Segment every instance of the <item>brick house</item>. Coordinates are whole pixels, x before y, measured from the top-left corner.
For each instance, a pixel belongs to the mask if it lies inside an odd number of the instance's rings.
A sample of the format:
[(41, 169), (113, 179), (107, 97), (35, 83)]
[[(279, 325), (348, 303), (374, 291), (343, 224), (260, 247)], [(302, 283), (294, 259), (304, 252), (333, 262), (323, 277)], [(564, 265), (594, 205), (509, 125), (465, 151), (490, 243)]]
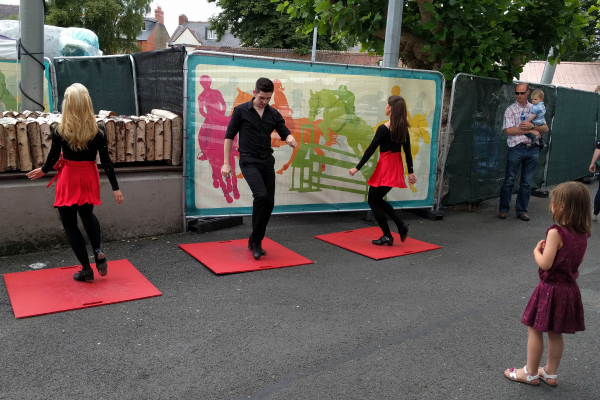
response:
[(216, 33), (210, 30), (210, 22), (198, 22), (188, 21), (187, 15), (183, 14), (179, 16), (179, 25), (173, 34), (168, 45), (171, 46), (181, 45), (185, 46), (188, 53), (199, 47), (206, 46), (216, 48), (226, 47), (229, 48), (240, 48), (240, 40), (235, 38), (228, 30), (218, 42)]
[(170, 37), (164, 23), (164, 13), (159, 5), (155, 10), (155, 18), (149, 18), (145, 17), (144, 20), (145, 26), (141, 33), (137, 38), (138, 43), (142, 51), (149, 51), (166, 49), (169, 41)]

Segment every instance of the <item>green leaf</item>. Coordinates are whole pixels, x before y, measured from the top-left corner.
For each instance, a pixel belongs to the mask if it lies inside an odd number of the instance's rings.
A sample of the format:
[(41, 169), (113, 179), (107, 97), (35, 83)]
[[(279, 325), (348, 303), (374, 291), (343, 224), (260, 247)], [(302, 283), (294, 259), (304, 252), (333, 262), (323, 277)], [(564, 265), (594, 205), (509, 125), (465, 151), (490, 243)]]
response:
[(423, 8), (427, 11), (432, 12), (436, 9), (435, 8), (434, 4), (430, 3), (425, 3), (424, 5), (423, 3)]
[(423, 25), (423, 28), (430, 31), (436, 29), (437, 27), (437, 22), (433, 20), (431, 20), (429, 21)]
[(431, 48), (432, 47), (428, 44), (427, 44), (423, 46), (422, 51), (425, 52), (429, 52)]
[(317, 4), (317, 5), (315, 8), (315, 12), (319, 13), (320, 12), (324, 11), (329, 8), (330, 4), (330, 1), (328, 0), (324, 0)]

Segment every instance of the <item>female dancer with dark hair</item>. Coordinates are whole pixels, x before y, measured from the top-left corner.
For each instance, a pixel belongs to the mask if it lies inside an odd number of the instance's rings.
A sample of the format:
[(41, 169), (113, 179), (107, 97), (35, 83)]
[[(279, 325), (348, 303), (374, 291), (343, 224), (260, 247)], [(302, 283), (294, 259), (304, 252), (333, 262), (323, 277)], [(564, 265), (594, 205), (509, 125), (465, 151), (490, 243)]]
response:
[(56, 130), (52, 135), (52, 145), (45, 163), (42, 167), (31, 171), (26, 175), (33, 180), (42, 177), (53, 167), (59, 171), (48, 187), (55, 179), (57, 180), (54, 206), (58, 211), (69, 243), (82, 266), (82, 270), (74, 274), (73, 278), (77, 281), (91, 281), (95, 278), (89, 262), (85, 240), (77, 225), (77, 215), (78, 213), (92, 246), (97, 270), (101, 277), (107, 275), (107, 261), (100, 247), (101, 235), (99, 222), (93, 212), (94, 206), (101, 204), (99, 174), (95, 159), (99, 152), (102, 164), (113, 189), (115, 200), (118, 205), (123, 202), (123, 195), (119, 189), (113, 166), (109, 156), (105, 131), (97, 125), (89, 93), (83, 85), (76, 83), (66, 89), (62, 106), (62, 119)]
[(413, 172), (413, 166), (408, 128), (407, 109), (404, 99), (399, 96), (390, 96), (385, 107), (385, 114), (391, 119), (384, 124), (379, 126), (373, 139), (357, 166), (349, 170), (350, 175), (354, 176), (371, 157), (379, 146), (380, 152), (378, 163), (371, 177), (367, 182), (369, 184), (368, 203), (376, 220), (383, 232), (381, 238), (371, 241), (375, 245), (393, 245), (393, 238), (388, 224), (386, 215), (391, 217), (397, 226), (402, 243), (406, 240), (409, 228), (397, 215), (393, 207), (383, 199), (393, 187), (407, 188), (404, 178), (404, 172), (401, 153), (401, 147), (405, 153), (408, 172), (408, 179), (411, 184), (418, 182)]

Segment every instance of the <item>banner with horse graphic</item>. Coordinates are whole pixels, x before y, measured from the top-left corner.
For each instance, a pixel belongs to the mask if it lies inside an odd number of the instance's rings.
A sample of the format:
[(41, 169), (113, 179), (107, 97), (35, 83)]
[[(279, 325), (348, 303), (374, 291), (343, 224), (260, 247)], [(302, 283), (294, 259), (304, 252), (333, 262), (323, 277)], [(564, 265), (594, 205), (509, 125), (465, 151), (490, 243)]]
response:
[[(12, 111), (19, 112), (25, 110), (21, 110), (21, 94), (19, 90), (19, 83), (21, 79), (21, 63), (16, 60), (0, 60), (0, 111)], [(44, 72), (43, 97), (44, 112), (54, 112), (53, 91), (50, 76), (50, 64), (48, 59), (44, 59), (45, 70)]]
[(234, 172), (231, 178), (226, 179), (221, 176), (224, 137), (234, 107), (252, 100), (256, 80), (262, 76), (271, 79), (275, 86), (270, 105), (279, 111), (299, 145), (292, 149), (274, 132), (271, 136), (276, 173), (275, 213), (357, 210), (367, 210), (368, 181), (377, 162), (378, 153), (354, 177), (350, 176), (348, 170), (356, 165), (371, 142), (378, 126), (386, 122), (385, 107), (389, 95), (401, 95), (407, 103), (412, 157), (417, 183), (405, 189), (393, 189), (386, 198), (396, 208), (424, 208), (433, 206), (439, 130), (442, 104), (443, 76), (437, 72), (304, 62), (205, 52), (194, 52), (188, 56), (186, 95), (186, 217), (208, 216), (247, 215), (252, 213), (252, 194), (240, 171), (236, 137), (230, 162)]

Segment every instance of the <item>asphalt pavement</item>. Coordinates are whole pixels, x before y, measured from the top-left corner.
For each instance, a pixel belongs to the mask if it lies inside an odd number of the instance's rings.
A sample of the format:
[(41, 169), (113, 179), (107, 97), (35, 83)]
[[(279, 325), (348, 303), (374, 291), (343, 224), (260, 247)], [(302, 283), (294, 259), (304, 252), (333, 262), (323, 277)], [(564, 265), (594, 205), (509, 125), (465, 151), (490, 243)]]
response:
[[(23, 319), (15, 319), (5, 285), (0, 283), (0, 399), (447, 399), (596, 399), (600, 398), (600, 246), (596, 245), (600, 233), (600, 222), (595, 223), (578, 281), (584, 299), (586, 331), (566, 336), (558, 387), (521, 385), (503, 378), (504, 368), (521, 367), (526, 363), (527, 328), (519, 322), (526, 304), (539, 279), (532, 251), (552, 223), (548, 198), (531, 198), (529, 212), (532, 221), (524, 222), (514, 216), (514, 207), (506, 220), (497, 219), (498, 200), (484, 202), (481, 209), (469, 212), (445, 208), (443, 221), (431, 221), (407, 212), (398, 213), (411, 226), (410, 237), (442, 246), (439, 250), (376, 261), (313, 238), (317, 235), (377, 225), (362, 212), (273, 216), (266, 236), (316, 262), (310, 265), (217, 276), (179, 248), (177, 244), (242, 239), (250, 233), (249, 218), (241, 226), (202, 234), (186, 233), (106, 243), (103, 248), (110, 260), (127, 259), (162, 292), (163, 296)], [(30, 270), (29, 265), (42, 262), (49, 269), (77, 264), (69, 247), (59, 247), (49, 250), (0, 258), (0, 274)], [(599, 183), (588, 186), (593, 196)]]

